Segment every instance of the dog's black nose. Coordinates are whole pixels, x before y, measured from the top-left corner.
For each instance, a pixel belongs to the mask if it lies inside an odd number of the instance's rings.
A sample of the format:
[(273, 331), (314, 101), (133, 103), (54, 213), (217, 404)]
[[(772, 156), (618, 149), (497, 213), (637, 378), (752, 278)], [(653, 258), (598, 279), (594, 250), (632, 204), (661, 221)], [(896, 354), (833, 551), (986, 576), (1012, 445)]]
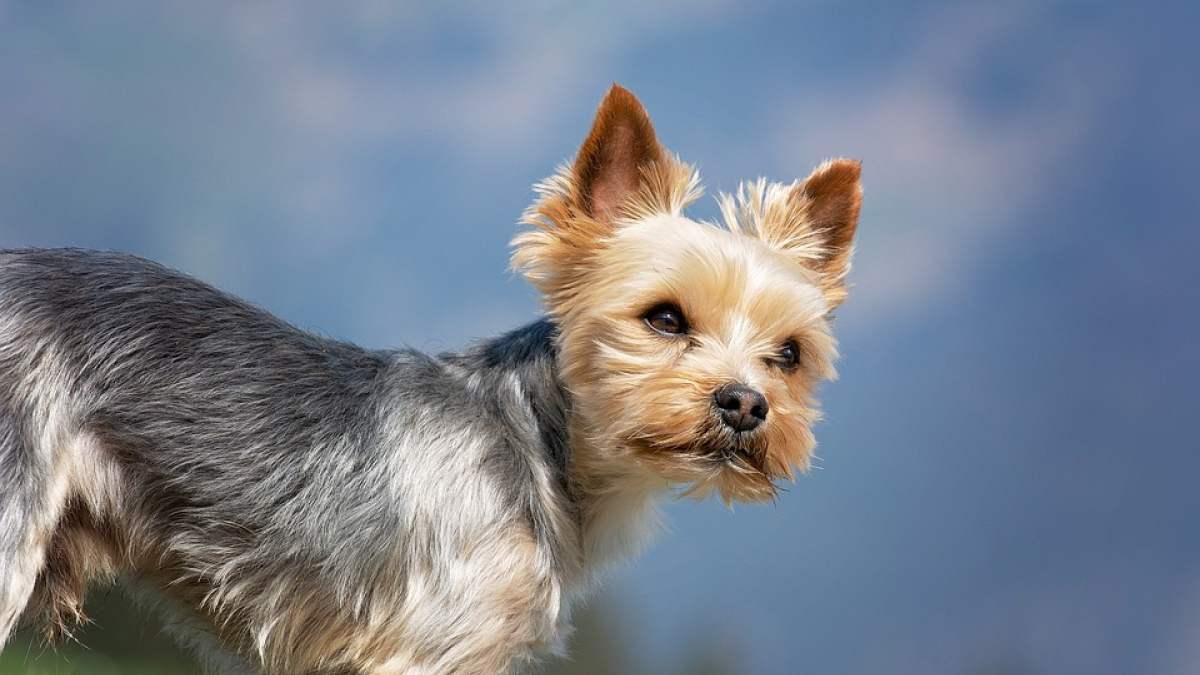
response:
[(720, 411), (720, 415), (723, 422), (736, 432), (747, 432), (756, 428), (766, 419), (769, 408), (766, 398), (757, 391), (741, 384), (728, 384), (719, 389), (714, 395), (715, 402)]

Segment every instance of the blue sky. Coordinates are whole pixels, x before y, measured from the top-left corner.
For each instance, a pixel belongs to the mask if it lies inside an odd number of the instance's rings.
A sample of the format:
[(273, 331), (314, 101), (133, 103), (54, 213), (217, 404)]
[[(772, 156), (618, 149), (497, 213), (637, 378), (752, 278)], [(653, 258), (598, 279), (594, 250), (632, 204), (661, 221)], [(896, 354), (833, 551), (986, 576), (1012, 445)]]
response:
[[(1076, 1), (1011, 3), (660, 0), (592, 5), (540, 2), (170, 4), (153, 2), (0, 3), (0, 240), (5, 246), (66, 245), (121, 249), (159, 259), (261, 304), (302, 327), (368, 344), (447, 349), (528, 321), (538, 313), (532, 290), (507, 271), (507, 243), (534, 184), (574, 152), (605, 89), (616, 80), (642, 97), (666, 146), (698, 165), (711, 195), (760, 175), (791, 181), (834, 155), (863, 158), (866, 192), (851, 300), (839, 312), (841, 379), (825, 388), (819, 466), (770, 508), (671, 503), (674, 531), (609, 585), (607, 599), (628, 616), (628, 637), (645, 663), (664, 664), (699, 638), (729, 649), (752, 675), (796, 673), (1196, 673), (1200, 668), (1200, 293), (1200, 195), (1194, 158), (1200, 155), (1200, 11), (1181, 3)], [(707, 197), (693, 213), (716, 217)]]

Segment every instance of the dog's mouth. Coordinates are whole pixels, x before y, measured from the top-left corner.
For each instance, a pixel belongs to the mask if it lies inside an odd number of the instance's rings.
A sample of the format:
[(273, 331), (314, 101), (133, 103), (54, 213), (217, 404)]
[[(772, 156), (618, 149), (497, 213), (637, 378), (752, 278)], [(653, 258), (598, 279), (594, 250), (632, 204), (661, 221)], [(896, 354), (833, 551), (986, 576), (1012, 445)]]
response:
[(766, 437), (762, 429), (740, 433), (731, 433), (728, 429), (715, 425), (704, 435), (705, 441), (700, 447), (700, 452), (714, 462), (726, 464), (734, 463), (741, 464), (748, 463), (757, 469), (762, 470), (767, 452)]
[(700, 498), (710, 495), (718, 496), (725, 501), (761, 502), (772, 500), (797, 473), (806, 470), (813, 443), (804, 421), (803, 409), (790, 415), (781, 408), (774, 411), (775, 418), (746, 428), (718, 415), (698, 415), (687, 422), (661, 423), (656, 420), (623, 426), (613, 437), (623, 446), (633, 451), (642, 466), (683, 490), (682, 495)]
[(744, 443), (721, 444), (708, 447), (703, 453), (707, 460), (715, 464), (729, 466), (736, 466), (740, 467), (748, 465), (758, 470), (762, 470), (762, 453), (757, 448)]
[(630, 444), (640, 448), (645, 453), (663, 459), (674, 458), (687, 464), (701, 466), (706, 473), (731, 465), (743, 471), (748, 468), (766, 473), (767, 438), (762, 429), (746, 433), (733, 433), (717, 424), (691, 433), (691, 442), (681, 443), (676, 439), (634, 438), (628, 439)]
[(772, 499), (778, 491), (775, 480), (783, 478), (770, 470), (764, 436), (740, 434), (736, 436), (718, 432), (704, 434), (697, 442), (684, 445), (655, 443), (643, 438), (635, 445), (640, 448), (643, 458), (668, 480), (684, 487), (681, 496), (700, 498), (716, 493), (724, 501), (762, 502)]

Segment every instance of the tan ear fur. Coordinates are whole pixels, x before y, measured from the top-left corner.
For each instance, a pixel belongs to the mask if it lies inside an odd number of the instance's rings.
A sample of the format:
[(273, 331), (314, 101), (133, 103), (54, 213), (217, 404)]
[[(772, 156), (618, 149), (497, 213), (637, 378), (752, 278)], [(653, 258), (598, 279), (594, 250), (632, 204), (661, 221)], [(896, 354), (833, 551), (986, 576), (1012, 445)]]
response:
[(860, 181), (860, 161), (839, 159), (825, 162), (806, 179), (790, 186), (761, 179), (741, 184), (736, 195), (721, 194), (718, 199), (727, 226), (731, 231), (757, 238), (769, 246), (783, 253), (811, 272), (824, 292), (829, 308), (837, 307), (846, 297), (845, 278), (848, 272), (862, 196)]
[(861, 162), (856, 160), (838, 159), (826, 162), (812, 173), (805, 181), (792, 190), (792, 199), (807, 203), (808, 222), (813, 231), (822, 238), (826, 253), (819, 263), (824, 272), (836, 272), (838, 268), (847, 266), (857, 225), (862, 199), (861, 178)]
[(793, 188), (790, 198), (805, 215), (805, 225), (819, 245), (819, 254), (807, 260), (806, 264), (820, 273), (822, 285), (831, 308), (840, 304), (846, 297), (845, 278), (849, 271), (855, 233), (862, 201), (861, 174), (861, 161), (845, 159), (834, 159), (826, 162), (815, 170), (801, 183)]
[(600, 105), (592, 129), (580, 148), (571, 170), (577, 197), (577, 204), (584, 213), (603, 223), (611, 225), (618, 215), (618, 209), (625, 200), (636, 191), (642, 180), (642, 171), (662, 162), (665, 155), (657, 140), (652, 124), (643, 106), (631, 92), (614, 84)]

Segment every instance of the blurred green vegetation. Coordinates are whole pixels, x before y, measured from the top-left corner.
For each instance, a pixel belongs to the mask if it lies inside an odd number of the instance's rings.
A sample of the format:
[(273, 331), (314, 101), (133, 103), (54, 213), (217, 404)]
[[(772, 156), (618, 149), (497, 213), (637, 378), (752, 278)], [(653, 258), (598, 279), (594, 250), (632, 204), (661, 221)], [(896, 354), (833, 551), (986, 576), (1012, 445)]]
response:
[[(67, 641), (55, 652), (42, 645), (38, 636), (29, 627), (18, 632), (0, 657), (0, 675), (201, 675), (202, 671), (193, 659), (163, 635), (158, 618), (137, 608), (118, 592), (109, 590), (97, 593), (89, 599), (88, 612), (94, 621), (76, 633), (77, 641)], [(734, 652), (729, 650), (727, 640), (713, 640), (704, 635), (695, 635), (692, 643), (700, 647), (672, 659), (679, 667), (664, 672), (641, 663), (629, 650), (630, 636), (626, 631), (635, 630), (615, 605), (598, 601), (574, 613), (576, 631), (571, 640), (568, 659), (549, 657), (532, 673), (544, 675), (734, 675), (739, 672)]]

